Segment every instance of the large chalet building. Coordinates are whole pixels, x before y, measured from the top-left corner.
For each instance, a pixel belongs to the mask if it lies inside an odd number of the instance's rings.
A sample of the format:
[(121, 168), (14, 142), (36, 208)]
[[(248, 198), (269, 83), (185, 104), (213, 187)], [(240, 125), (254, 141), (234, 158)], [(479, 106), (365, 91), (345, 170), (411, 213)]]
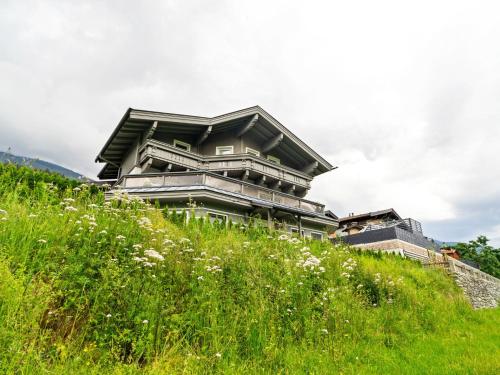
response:
[(100, 179), (113, 180), (114, 185), (108, 196), (118, 190), (180, 210), (196, 205), (186, 212), (193, 212), (197, 217), (208, 216), (215, 220), (239, 222), (246, 222), (252, 217), (258, 220), (264, 220), (270, 228), (276, 227), (308, 237), (323, 238), (338, 227), (338, 218), (319, 203), (305, 199), (313, 178), (320, 174), (330, 171), (335, 168), (258, 105), (211, 118), (131, 109), (127, 111), (96, 158), (96, 162), (106, 163), (98, 175)]

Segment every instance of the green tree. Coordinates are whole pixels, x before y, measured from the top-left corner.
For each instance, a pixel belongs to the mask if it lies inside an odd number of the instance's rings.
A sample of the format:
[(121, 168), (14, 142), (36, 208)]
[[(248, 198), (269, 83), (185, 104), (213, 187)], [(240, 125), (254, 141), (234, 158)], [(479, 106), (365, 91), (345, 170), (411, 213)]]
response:
[(454, 247), (458, 252), (460, 254), (461, 258), (471, 260), (479, 264), (481, 270), (496, 277), (500, 278), (500, 248), (495, 248), (488, 244), (489, 240), (486, 236), (479, 235), (476, 240), (472, 240), (467, 243), (459, 243)]

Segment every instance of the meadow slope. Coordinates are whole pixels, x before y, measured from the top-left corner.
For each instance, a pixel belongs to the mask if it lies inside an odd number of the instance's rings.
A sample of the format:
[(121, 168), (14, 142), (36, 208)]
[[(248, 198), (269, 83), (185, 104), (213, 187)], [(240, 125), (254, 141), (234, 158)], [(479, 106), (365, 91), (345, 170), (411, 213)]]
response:
[(289, 237), (278, 232), (270, 233), (258, 226), (212, 225), (206, 220), (192, 220), (186, 224), (184, 217), (122, 195), (106, 203), (100, 190), (50, 174), (6, 165), (0, 167), (0, 373), (113, 374), (229, 373), (248, 374), (301, 373), (324, 374), (500, 374), (500, 309), (474, 311), (450, 278), (441, 272), (398, 257), (359, 252), (347, 247)]

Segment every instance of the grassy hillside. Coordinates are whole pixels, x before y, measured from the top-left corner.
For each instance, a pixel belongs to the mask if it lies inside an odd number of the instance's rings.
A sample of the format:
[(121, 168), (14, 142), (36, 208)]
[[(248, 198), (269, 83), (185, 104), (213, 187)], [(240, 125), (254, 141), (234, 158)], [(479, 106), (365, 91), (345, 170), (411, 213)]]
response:
[(78, 186), (57, 176), (5, 166), (0, 168), (0, 373), (112, 374), (230, 373), (247, 374), (302, 373), (329, 374), (333, 373), (448, 374), (466, 373), (489, 374), (500, 373), (499, 310), (473, 311), (452, 281), (439, 271), (423, 269), (419, 264), (392, 256), (361, 254), (349, 248), (316, 241), (305, 241), (256, 228), (214, 225), (202, 220), (184, 223), (182, 215), (172, 215), (145, 203), (119, 195), (111, 202), (104, 202), (102, 192), (84, 185)]

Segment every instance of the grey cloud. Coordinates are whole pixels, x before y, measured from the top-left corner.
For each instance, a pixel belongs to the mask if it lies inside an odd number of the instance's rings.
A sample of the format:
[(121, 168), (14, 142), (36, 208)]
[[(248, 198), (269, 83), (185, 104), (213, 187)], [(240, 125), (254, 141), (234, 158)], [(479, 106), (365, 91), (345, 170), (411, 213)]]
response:
[(200, 1), (135, 2), (11, 1), (3, 2), (0, 23), (0, 150), (9, 147), (22, 154), (48, 159), (94, 177), (100, 166), (93, 164), (93, 159), (127, 107), (212, 116), (258, 103), (340, 169), (319, 177), (313, 184), (311, 198), (323, 201), (340, 214), (393, 207), (403, 215), (422, 219), (428, 232), (439, 238), (455, 239), (481, 232), (494, 233), (498, 220), (500, 170), (496, 162), (500, 115), (500, 47), (496, 40), (500, 30), (496, 17), (500, 9), (496, 2), (438, 1), (404, 4), (400, 2), (328, 3), (308, 4), (301, 2), (212, 2)]

